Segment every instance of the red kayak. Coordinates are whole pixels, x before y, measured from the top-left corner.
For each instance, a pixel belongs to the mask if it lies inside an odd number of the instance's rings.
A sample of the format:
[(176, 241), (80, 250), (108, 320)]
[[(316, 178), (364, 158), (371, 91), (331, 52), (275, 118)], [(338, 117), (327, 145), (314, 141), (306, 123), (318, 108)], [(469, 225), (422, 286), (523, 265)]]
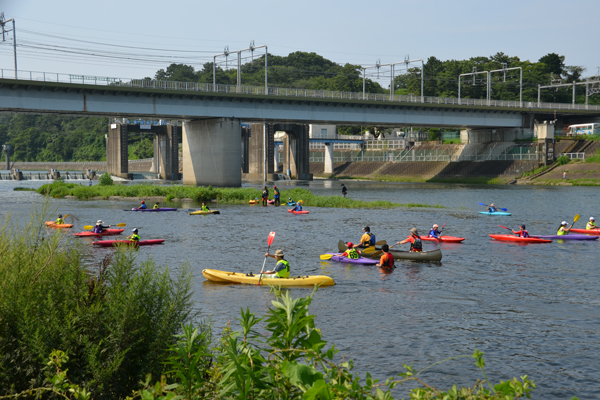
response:
[(580, 229), (572, 228), (570, 231), (570, 232), (583, 234), (591, 235), (595, 235), (600, 236), (600, 229), (593, 229), (589, 230), (585, 229)]
[(499, 235), (491, 234), (489, 236), (495, 240), (504, 241), (516, 242), (525, 243), (551, 243), (552, 240), (543, 239), (532, 237), (525, 238), (512, 235), (502, 234)]
[(76, 233), (72, 234), (77, 237), (99, 237), (104, 236), (117, 235), (123, 232), (125, 230), (123, 229), (106, 229), (100, 233), (94, 233), (90, 231)]
[(138, 241), (122, 240), (109, 240), (97, 241), (92, 244), (105, 247), (110, 247), (122, 244), (132, 245), (133, 246), (140, 246), (160, 244), (164, 243), (164, 239), (153, 239), (149, 240)]
[(420, 236), (421, 240), (424, 241), (442, 242), (453, 243), (459, 243), (465, 240), (466, 239), (461, 237), (447, 236), (442, 236), (438, 238), (435, 238), (427, 236)]
[(309, 214), (309, 211), (304, 210), (300, 211), (296, 211), (292, 209), (288, 209), (288, 212), (295, 214)]

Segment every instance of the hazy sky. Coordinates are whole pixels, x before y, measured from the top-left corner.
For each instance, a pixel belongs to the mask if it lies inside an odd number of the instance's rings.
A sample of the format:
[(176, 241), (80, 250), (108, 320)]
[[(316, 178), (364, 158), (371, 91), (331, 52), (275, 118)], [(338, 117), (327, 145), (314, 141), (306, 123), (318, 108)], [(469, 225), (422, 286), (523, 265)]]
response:
[[(580, 65), (586, 68), (584, 76), (595, 75), (600, 62), (598, 49), (599, 27), (593, 16), (600, 15), (600, 0), (573, 0), (569, 2), (549, 0), (459, 1), (438, 0), (320, 1), (309, 0), (299, 1), (207, 1), (105, 0), (101, 2), (65, 0), (0, 0), (0, 12), (16, 20), (19, 70), (26, 70), (134, 78), (149, 76), (173, 62), (190, 64), (198, 68), (228, 46), (232, 50), (247, 48), (252, 39), (256, 45), (269, 45), (269, 54), (284, 55), (294, 51), (313, 51), (338, 63), (373, 65), (378, 58), (383, 63), (402, 61), (407, 54), (412, 59), (436, 57), (442, 60), (487, 56), (500, 52), (525, 60), (536, 61), (545, 54), (553, 52), (566, 56), (566, 65)], [(0, 44), (0, 68), (13, 68), (12, 37), (9, 33), (8, 41)]]

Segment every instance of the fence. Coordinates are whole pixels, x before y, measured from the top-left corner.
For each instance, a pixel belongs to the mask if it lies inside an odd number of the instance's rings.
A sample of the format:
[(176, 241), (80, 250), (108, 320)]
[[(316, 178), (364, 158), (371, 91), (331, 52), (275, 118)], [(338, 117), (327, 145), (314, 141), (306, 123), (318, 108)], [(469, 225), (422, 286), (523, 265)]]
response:
[[(364, 144), (348, 143), (333, 143), (333, 150), (360, 150), (362, 145), (362, 150), (373, 151), (396, 150), (405, 148), (407, 142), (404, 140), (364, 140)], [(325, 143), (310, 143), (309, 148), (312, 150), (325, 150)], [(346, 136), (340, 136), (339, 139), (346, 139)]]
[(561, 153), (560, 156), (566, 155), (570, 160), (578, 159), (585, 160), (585, 153), (583, 152), (579, 152), (581, 153)]
[[(57, 82), (90, 85), (98, 85), (133, 88), (142, 88), (202, 92), (233, 93), (251, 95), (259, 95), (346, 100), (362, 100), (388, 102), (421, 103), (442, 105), (477, 106), (512, 108), (524, 108), (560, 110), (591, 110), (600, 111), (600, 106), (563, 103), (521, 102), (517, 101), (457, 98), (405, 95), (397, 95), (351, 92), (270, 87), (244, 86), (186, 82), (166, 81), (147, 79), (116, 78), (30, 71), (17, 71), (17, 79), (34, 81)], [(8, 69), (0, 69), (0, 78), (13, 79), (16, 71)]]

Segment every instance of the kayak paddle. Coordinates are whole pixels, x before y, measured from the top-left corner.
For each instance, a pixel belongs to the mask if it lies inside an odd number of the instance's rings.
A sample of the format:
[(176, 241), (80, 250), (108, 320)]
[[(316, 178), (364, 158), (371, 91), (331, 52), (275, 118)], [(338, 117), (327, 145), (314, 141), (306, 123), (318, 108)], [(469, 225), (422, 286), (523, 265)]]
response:
[[(440, 238), (441, 236), (441, 235), (446, 224), (446, 222), (444, 222), (442, 228), (440, 232)], [(440, 241), (440, 239), (438, 236), (438, 241)]]
[[(275, 232), (270, 232), (268, 236), (268, 247), (267, 254), (273, 241), (275, 236)], [(266, 264), (267, 256), (265, 256), (265, 260), (264, 260), (260, 275), (257, 285), (260, 285), (261, 280), (265, 265)]]
[[(87, 225), (83, 227), (86, 230), (90, 230), (94, 228), (95, 227), (91, 225)], [(114, 226), (122, 227), (126, 227), (126, 224), (124, 223), (119, 223)]]
[(574, 218), (573, 223), (571, 226), (572, 227), (568, 229), (571, 229), (573, 227), (574, 223), (578, 221), (580, 219), (580, 215), (576, 214)]
[[(509, 211), (505, 208), (498, 208), (501, 210), (505, 212)], [(480, 205), (488, 207), (489, 206), (483, 203), (477, 203)]]
[(327, 260), (331, 259), (334, 255), (342, 255), (340, 254), (322, 254), (321, 256), (320, 254), (320, 259), (323, 260)]

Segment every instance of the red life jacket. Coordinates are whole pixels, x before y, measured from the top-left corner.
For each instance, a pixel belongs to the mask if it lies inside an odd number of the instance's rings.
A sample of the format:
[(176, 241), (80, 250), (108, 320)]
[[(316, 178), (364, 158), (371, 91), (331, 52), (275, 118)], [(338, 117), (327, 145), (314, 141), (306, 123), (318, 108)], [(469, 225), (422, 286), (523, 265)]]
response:
[(390, 253), (384, 253), (381, 258), (380, 261), (380, 266), (383, 268), (393, 268), (394, 266), (394, 258), (392, 254)]

